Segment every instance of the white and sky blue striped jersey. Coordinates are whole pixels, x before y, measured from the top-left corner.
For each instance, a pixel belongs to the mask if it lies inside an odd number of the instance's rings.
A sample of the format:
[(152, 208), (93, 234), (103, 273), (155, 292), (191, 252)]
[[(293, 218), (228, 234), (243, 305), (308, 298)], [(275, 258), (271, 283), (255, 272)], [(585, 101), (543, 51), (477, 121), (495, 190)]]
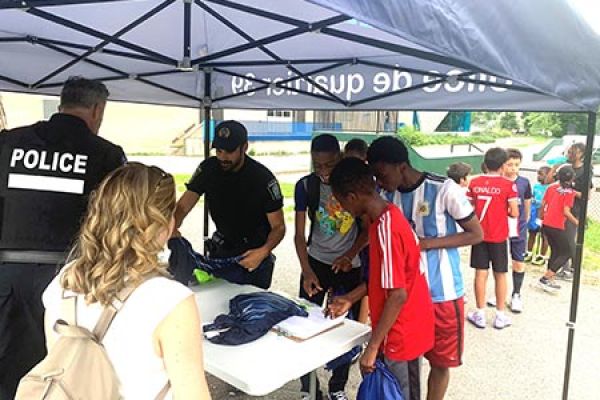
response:
[[(473, 207), (467, 198), (464, 190), (451, 179), (426, 172), (413, 188), (406, 190), (391, 192), (382, 192), (382, 196), (400, 208), (419, 237), (426, 238), (442, 237), (458, 233), (457, 221), (466, 220), (474, 215)], [(433, 302), (440, 302), (454, 300), (464, 295), (464, 285), (460, 263), (460, 256), (457, 248), (447, 248), (445, 249), (432, 249), (421, 252), (421, 263), (427, 277)]]

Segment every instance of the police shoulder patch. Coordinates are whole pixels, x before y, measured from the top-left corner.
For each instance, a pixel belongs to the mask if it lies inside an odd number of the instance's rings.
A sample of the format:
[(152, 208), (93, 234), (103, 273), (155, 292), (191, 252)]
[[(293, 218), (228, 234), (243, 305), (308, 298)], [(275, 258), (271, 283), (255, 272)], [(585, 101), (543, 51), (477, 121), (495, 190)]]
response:
[(282, 195), (279, 183), (278, 183), (277, 179), (273, 179), (267, 184), (267, 188), (272, 199), (274, 200), (278, 200), (282, 199)]

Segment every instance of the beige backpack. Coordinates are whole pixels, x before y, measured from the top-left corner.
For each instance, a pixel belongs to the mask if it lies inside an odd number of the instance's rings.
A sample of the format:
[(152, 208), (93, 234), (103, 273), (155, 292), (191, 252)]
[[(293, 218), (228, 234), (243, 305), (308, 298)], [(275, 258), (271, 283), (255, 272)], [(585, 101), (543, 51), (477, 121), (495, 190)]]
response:
[[(15, 400), (116, 400), (121, 398), (119, 391), (119, 381), (112, 364), (102, 344), (102, 340), (114, 318), (134, 289), (127, 287), (121, 291), (112, 304), (104, 309), (97, 324), (92, 332), (77, 325), (76, 312), (77, 296), (66, 297), (63, 291), (62, 310), (62, 316), (71, 315), (70, 321), (59, 320), (54, 324), (54, 329), (60, 336), (45, 358), (41, 361), (21, 379), (17, 391)], [(164, 399), (169, 389), (168, 382), (155, 399), (159, 400)]]

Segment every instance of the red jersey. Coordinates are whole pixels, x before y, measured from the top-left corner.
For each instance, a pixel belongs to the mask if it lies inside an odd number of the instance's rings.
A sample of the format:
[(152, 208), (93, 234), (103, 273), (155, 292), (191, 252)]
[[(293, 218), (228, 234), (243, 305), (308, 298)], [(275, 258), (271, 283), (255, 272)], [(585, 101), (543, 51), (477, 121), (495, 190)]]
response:
[(508, 179), (499, 175), (482, 175), (471, 180), (467, 193), (467, 197), (471, 200), (481, 224), (484, 236), (483, 241), (491, 243), (500, 243), (507, 240), (509, 235), (508, 222), (508, 215), (509, 201), (518, 201), (518, 194), (516, 184)]
[(572, 208), (574, 204), (576, 193), (573, 189), (560, 187), (560, 183), (556, 183), (549, 186), (546, 191), (543, 199), (544, 207), (544, 214), (543, 225), (554, 228), (564, 230), (565, 228), (566, 217), (564, 214), (564, 208), (567, 207)]
[(382, 315), (387, 297), (387, 290), (402, 288), (406, 290), (407, 298), (394, 324), (388, 333), (383, 343), (382, 349), (386, 357), (398, 361), (408, 361), (417, 358), (432, 348), (434, 341), (434, 318), (432, 302), (424, 271), (420, 268), (420, 251), (416, 236), (400, 210), (394, 204), (389, 204), (378, 220), (369, 226), (370, 258), (368, 292), (372, 326), (375, 330)]

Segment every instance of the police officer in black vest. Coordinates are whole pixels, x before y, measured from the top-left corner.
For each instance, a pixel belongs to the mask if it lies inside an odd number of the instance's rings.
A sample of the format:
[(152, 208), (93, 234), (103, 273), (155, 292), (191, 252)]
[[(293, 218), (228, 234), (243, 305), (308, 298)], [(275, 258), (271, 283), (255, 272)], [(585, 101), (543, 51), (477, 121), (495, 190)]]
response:
[(107, 174), (127, 161), (121, 148), (98, 136), (109, 92), (102, 83), (78, 77), (69, 79), (62, 90), (59, 111), (50, 120), (0, 133), (0, 400), (13, 399), (19, 379), (46, 355), (43, 319), (42, 293), (65, 260), (66, 253), (78, 231), (81, 219), (86, 209), (89, 194)]
[(180, 226), (183, 220), (192, 209), (202, 195), (206, 196), (210, 213), (217, 230), (209, 244), (209, 255), (214, 258), (244, 257), (238, 264), (233, 263), (219, 276), (239, 284), (250, 284), (267, 289), (271, 284), (274, 262), (271, 252), (283, 239), (285, 232), (285, 226), (282, 208), (283, 200), (279, 184), (273, 174), (263, 165), (246, 155), (248, 145), (246, 128), (239, 122), (230, 120), (222, 122), (215, 127), (215, 136), (212, 147), (216, 149), (216, 155), (202, 162), (187, 185), (187, 190), (178, 201), (175, 214), (176, 226)]

